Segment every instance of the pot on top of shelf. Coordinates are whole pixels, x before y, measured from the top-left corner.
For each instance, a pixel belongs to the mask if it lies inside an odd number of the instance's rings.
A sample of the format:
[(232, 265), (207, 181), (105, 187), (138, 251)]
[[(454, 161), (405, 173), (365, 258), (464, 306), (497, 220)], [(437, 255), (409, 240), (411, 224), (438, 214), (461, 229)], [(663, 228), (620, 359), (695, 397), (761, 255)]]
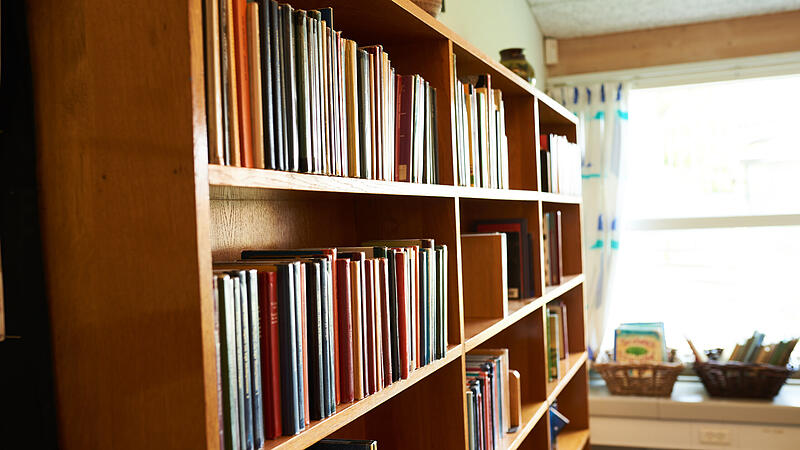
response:
[(412, 2), (420, 7), (433, 17), (436, 18), (439, 13), (443, 10), (443, 0), (412, 0)]
[(500, 51), (500, 63), (533, 85), (535, 85), (535, 75), (533, 67), (531, 65), (526, 59), (522, 48), (509, 48)]

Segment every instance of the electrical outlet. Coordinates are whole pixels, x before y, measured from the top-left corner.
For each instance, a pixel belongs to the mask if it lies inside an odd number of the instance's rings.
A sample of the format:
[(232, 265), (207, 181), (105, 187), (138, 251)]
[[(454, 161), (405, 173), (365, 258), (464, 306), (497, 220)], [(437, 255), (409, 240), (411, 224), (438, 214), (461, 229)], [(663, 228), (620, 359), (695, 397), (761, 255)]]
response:
[(701, 428), (699, 432), (699, 442), (702, 444), (710, 444), (728, 446), (732, 444), (731, 433), (729, 429), (713, 428)]

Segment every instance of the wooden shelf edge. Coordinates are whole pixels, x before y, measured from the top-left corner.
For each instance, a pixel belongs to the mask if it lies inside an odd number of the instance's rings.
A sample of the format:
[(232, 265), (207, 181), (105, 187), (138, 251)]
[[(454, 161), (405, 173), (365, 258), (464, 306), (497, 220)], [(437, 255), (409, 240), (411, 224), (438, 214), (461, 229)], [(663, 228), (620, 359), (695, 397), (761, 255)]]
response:
[(455, 188), (449, 185), (427, 184), (374, 180), (284, 171), (226, 166), (214, 164), (208, 164), (209, 185), (241, 188), (289, 190), (323, 192), (365, 194), (394, 195), (455, 198)]
[(561, 284), (554, 286), (549, 286), (545, 288), (545, 292), (542, 298), (547, 298), (546, 303), (556, 299), (562, 295), (585, 281), (585, 274), (579, 274), (577, 275), (567, 275), (563, 276), (564, 280)]
[(380, 391), (365, 398), (348, 404), (337, 406), (337, 413), (330, 417), (319, 421), (314, 421), (302, 432), (293, 436), (283, 436), (274, 440), (268, 440), (262, 450), (271, 450), (304, 448), (322, 439), (372, 410), (458, 358), (463, 354), (461, 344), (448, 347), (445, 358), (433, 362), (414, 371), (407, 379), (398, 381)]
[(582, 204), (582, 196), (577, 196), (562, 194), (554, 193), (542, 192), (538, 194), (541, 201), (549, 203), (570, 204)]
[[(541, 307), (548, 302), (545, 297), (540, 297), (534, 299), (520, 308), (513, 312), (508, 314), (505, 318), (498, 320), (478, 333), (466, 339), (464, 346), (465, 352), (468, 352), (525, 317)], [(465, 321), (470, 320), (465, 318)]]
[(534, 94), (536, 98), (544, 103), (551, 109), (572, 123), (577, 125), (578, 119), (576, 115), (571, 112), (565, 107), (550, 97), (542, 91), (534, 87), (533, 88)]
[[(581, 197), (525, 190), (483, 188), (374, 180), (264, 169), (258, 169), (208, 164), (208, 178), (210, 186), (255, 190), (274, 190), (383, 195), (453, 198), (462, 198), (517, 201), (544, 201), (552, 203), (577, 204), (581, 202)], [(229, 193), (218, 198), (229, 198)], [(243, 195), (242, 198), (251, 198), (251, 195)], [(240, 198), (234, 194), (231, 199)]]
[(538, 421), (543, 418), (548, 410), (548, 404), (544, 401), (531, 404), (523, 405), (523, 423), (517, 432), (505, 435), (500, 447), (498, 448), (505, 450), (514, 450), (518, 448), (534, 428)]
[(558, 450), (582, 450), (588, 442), (590, 435), (590, 430), (588, 429), (571, 430), (565, 429), (557, 435), (557, 444)]
[[(529, 303), (510, 313), (504, 319), (499, 319), (479, 332), (465, 339), (464, 348), (465, 353), (468, 352), (533, 312), (583, 282), (585, 278), (584, 274), (566, 276), (564, 281), (561, 285), (548, 287), (545, 293), (542, 297), (520, 301)], [(465, 325), (471, 319), (465, 318)], [(510, 302), (518, 302), (518, 300), (510, 300)]]
[(548, 393), (547, 402), (549, 406), (556, 400), (558, 396), (567, 384), (572, 380), (574, 376), (586, 362), (588, 358), (588, 351), (583, 351), (582, 353), (569, 356), (570, 366), (566, 373), (556, 382), (551, 382), (547, 384)]

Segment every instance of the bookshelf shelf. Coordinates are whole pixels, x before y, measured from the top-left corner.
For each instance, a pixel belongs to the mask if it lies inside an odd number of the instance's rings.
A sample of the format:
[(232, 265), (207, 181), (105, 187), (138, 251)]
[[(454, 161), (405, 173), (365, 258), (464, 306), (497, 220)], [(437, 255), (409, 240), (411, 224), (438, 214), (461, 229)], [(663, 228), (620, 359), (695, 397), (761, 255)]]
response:
[[(455, 187), (444, 185), (385, 181), (290, 172), (271, 170), (224, 166), (209, 164), (209, 185), (222, 186), (252, 190), (277, 190), (322, 192), (379, 195), (396, 195), (426, 197), (438, 197), (455, 198)], [(242, 192), (241, 196), (248, 196)]]
[(294, 436), (284, 436), (274, 440), (267, 440), (262, 450), (276, 450), (304, 448), (327, 436), (360, 417), (447, 365), (459, 358), (462, 354), (461, 345), (455, 345), (448, 348), (445, 358), (433, 362), (412, 372), (407, 380), (401, 380), (392, 384), (380, 391), (361, 400), (346, 404), (338, 404), (336, 413), (331, 417), (318, 421), (313, 421), (307, 429)]
[[(220, 449), (220, 424), (212, 286), (212, 262), (235, 259), (245, 248), (300, 248), (360, 244), (366, 240), (426, 237), (448, 245), (447, 284), (448, 351), (445, 358), (358, 402), (340, 406), (332, 417), (315, 423), (296, 436), (267, 441), (264, 450), (306, 447), (327, 436), (378, 439), (381, 448), (466, 448), (465, 354), (478, 347), (507, 345), (512, 368), (519, 368), (522, 379), (523, 427), (503, 439), (503, 448), (539, 448), (546, 444), (547, 409), (556, 398), (578, 431), (566, 430), (560, 439), (579, 449), (588, 438), (587, 395), (575, 383), (585, 383), (586, 362), (580, 197), (540, 192), (538, 133), (559, 133), (576, 142), (578, 120), (570, 112), (407, 0), (287, 0), (296, 9), (334, 8), (335, 28), (361, 45), (382, 44), (400, 74), (418, 73), (436, 87), (439, 185), (390, 182), (208, 164), (211, 97), (222, 94), (206, 83), (203, 9), (217, 0), (116, 2), (66, 0), (50, 6), (32, 2), (29, 11), (31, 61), (41, 192), (42, 235), (50, 309), (59, 447), (69, 450), (93, 447)], [(531, 233), (535, 297), (509, 301), (509, 314), (502, 319), (482, 320), (464, 318), (461, 236), (476, 220), (525, 217)], [(454, 70), (460, 75), (490, 74), (505, 103), (511, 190), (458, 187), (452, 129)], [(557, 298), (569, 305), (569, 360), (560, 381), (547, 384), (544, 342), (545, 306)], [(564, 276), (560, 285), (544, 287), (542, 214), (563, 210)], [(75, 266), (93, 277), (75, 276)]]
[(547, 383), (547, 395), (548, 403), (552, 404), (562, 391), (568, 385), (575, 375), (584, 365), (588, 358), (588, 353), (585, 351), (578, 354), (570, 354), (566, 359), (559, 362), (561, 369), (562, 376), (557, 380)]
[(259, 191), (274, 190), (377, 195), (395, 195), (423, 197), (462, 198), (516, 201), (542, 201), (554, 204), (581, 204), (581, 197), (518, 189), (497, 189), (385, 181), (270, 170), (216, 165), (209, 163), (208, 170), (209, 183), (212, 187), (211, 198), (218, 199), (242, 199), (265, 198)]
[(522, 405), (522, 424), (518, 430), (514, 433), (508, 433), (504, 436), (499, 449), (510, 450), (514, 450), (520, 447), (525, 438), (530, 434), (534, 427), (543, 417), (547, 413), (549, 405), (545, 402), (537, 402)]
[(579, 285), (584, 281), (585, 277), (582, 275), (565, 276), (562, 284), (555, 286), (548, 286), (545, 293), (542, 297), (519, 300), (509, 300), (509, 313), (504, 319), (476, 319), (464, 318), (465, 341), (464, 348), (468, 352), (543, 306), (549, 302), (556, 299), (564, 293)]
[(590, 434), (589, 429), (572, 430), (566, 429), (557, 435), (557, 445), (559, 450), (582, 450), (588, 442)]

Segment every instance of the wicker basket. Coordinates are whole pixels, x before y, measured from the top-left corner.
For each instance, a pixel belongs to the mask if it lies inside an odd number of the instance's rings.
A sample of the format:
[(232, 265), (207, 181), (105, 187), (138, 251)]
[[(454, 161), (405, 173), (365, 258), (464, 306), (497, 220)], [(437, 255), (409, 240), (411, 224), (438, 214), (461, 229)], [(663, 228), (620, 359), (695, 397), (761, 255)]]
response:
[(710, 361), (703, 363), (694, 363), (694, 369), (710, 396), (719, 397), (754, 398), (770, 399), (776, 396), (785, 382), (792, 372), (788, 367), (784, 367), (765, 364), (758, 364), (735, 362), (720, 363), (715, 361)]
[(643, 396), (670, 397), (675, 381), (683, 369), (683, 364), (679, 362), (671, 363), (631, 364), (624, 364), (612, 362), (606, 363), (596, 363), (592, 365), (602, 376), (611, 394), (616, 395), (630, 395)]

